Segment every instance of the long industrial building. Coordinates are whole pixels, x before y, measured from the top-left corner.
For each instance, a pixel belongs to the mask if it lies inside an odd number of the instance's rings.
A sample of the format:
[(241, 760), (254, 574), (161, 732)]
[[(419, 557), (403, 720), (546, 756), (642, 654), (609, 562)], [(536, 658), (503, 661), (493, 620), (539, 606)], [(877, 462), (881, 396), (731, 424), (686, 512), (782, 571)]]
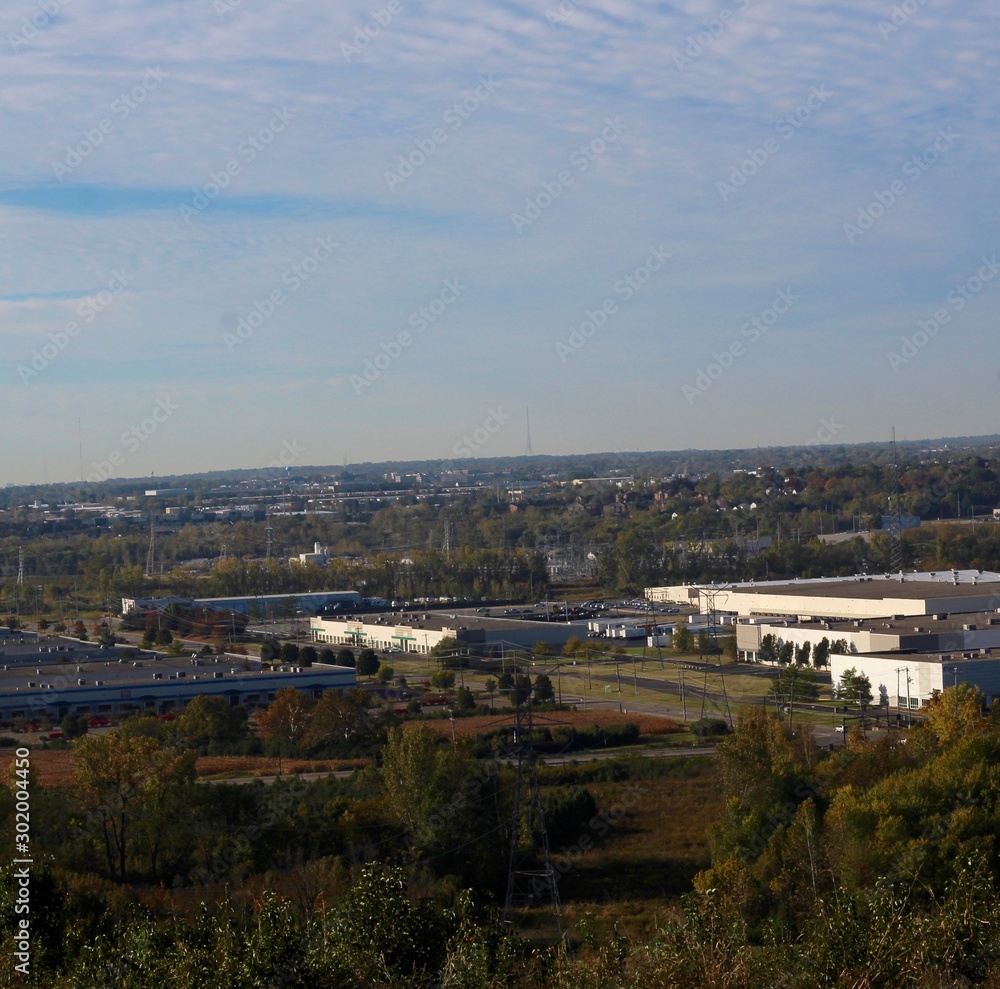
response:
[(196, 695), (223, 696), (230, 705), (264, 706), (273, 701), (277, 690), (290, 685), (317, 700), (326, 690), (347, 690), (357, 685), (355, 669), (317, 664), (310, 667), (264, 668), (237, 656), (176, 658), (145, 654), (136, 660), (96, 658), (78, 663), (48, 663), (31, 668), (20, 665), (0, 669), (0, 721), (9, 723), (18, 719), (32, 720), (46, 717), (57, 720), (69, 715), (120, 717), (140, 711), (161, 714), (181, 709)]
[(757, 661), (761, 640), (768, 635), (797, 646), (809, 644), (812, 649), (825, 638), (829, 644), (842, 639), (850, 653), (914, 651), (966, 651), (1000, 647), (1000, 611), (949, 614), (940, 612), (927, 616), (889, 616), (873, 619), (800, 621), (776, 616), (753, 616), (738, 618), (735, 626), (738, 652), (742, 660)]
[(509, 648), (528, 649), (542, 640), (558, 652), (572, 636), (586, 637), (587, 625), (585, 621), (566, 623), (479, 617), (470, 615), (451, 615), (435, 612), (406, 615), (389, 615), (359, 619), (345, 618), (316, 618), (311, 621), (312, 640), (316, 643), (365, 647), (382, 650), (395, 649), (404, 652), (426, 654), (445, 639), (456, 639), (464, 646), (480, 651)]
[(982, 650), (961, 652), (884, 652), (861, 654), (831, 654), (830, 665), (833, 683), (837, 684), (845, 671), (851, 669), (869, 678), (874, 704), (906, 709), (926, 707), (933, 694), (961, 683), (967, 683), (980, 688), (987, 703), (1000, 694), (1000, 650)]
[(212, 611), (233, 612), (261, 617), (277, 617), (293, 615), (298, 611), (316, 612), (329, 605), (341, 603), (361, 606), (361, 595), (356, 591), (325, 591), (301, 593), (207, 598), (196, 598), (171, 596), (157, 597), (122, 597), (122, 614), (126, 615), (136, 611), (164, 610), (171, 605), (178, 605), (185, 609), (206, 609)]
[(763, 614), (839, 618), (873, 618), (896, 614), (919, 615), (946, 612), (992, 610), (1000, 606), (1000, 573), (976, 570), (944, 571), (823, 578), (810, 578), (782, 581), (748, 582), (721, 585), (699, 584), (646, 588), (646, 597), (652, 601), (690, 605), (700, 611), (716, 610), (745, 615)]

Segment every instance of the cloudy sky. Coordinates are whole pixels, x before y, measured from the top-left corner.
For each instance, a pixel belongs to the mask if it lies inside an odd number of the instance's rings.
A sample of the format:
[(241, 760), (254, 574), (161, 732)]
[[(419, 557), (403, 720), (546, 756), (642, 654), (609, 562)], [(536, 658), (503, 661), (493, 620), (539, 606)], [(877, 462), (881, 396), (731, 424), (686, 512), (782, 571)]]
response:
[(1000, 384), (996, 329), (1000, 282), (997, 180), (1000, 8), (983, 0), (907, 0), (898, 6), (876, 2), (551, 0), (511, 3), (399, 0), (329, 5), (280, 0), (11, 0), (0, 15), (4, 151), (0, 179), (0, 326), (6, 363), (0, 382), (5, 431), (0, 482), (75, 480), (82, 476), (145, 476), (203, 469), (525, 453), (525, 409), (535, 454), (873, 440), (997, 432)]

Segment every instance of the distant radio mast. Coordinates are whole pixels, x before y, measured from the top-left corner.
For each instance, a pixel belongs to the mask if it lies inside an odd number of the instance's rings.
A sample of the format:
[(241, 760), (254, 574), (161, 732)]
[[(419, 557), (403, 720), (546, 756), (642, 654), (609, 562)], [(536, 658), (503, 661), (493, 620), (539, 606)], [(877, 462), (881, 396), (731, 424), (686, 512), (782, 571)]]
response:
[(156, 554), (155, 529), (156, 524), (155, 515), (152, 511), (149, 513), (150, 531), (150, 535), (147, 556), (145, 576), (150, 577), (155, 576)]
[(894, 426), (892, 430), (891, 448), (892, 456), (890, 474), (889, 519), (888, 533), (889, 539), (889, 567), (891, 572), (902, 574), (903, 566), (903, 553), (901, 533), (902, 525), (899, 504), (898, 460)]
[(532, 447), (530, 429), (530, 409), (526, 409), (526, 441), (525, 456), (532, 456)]

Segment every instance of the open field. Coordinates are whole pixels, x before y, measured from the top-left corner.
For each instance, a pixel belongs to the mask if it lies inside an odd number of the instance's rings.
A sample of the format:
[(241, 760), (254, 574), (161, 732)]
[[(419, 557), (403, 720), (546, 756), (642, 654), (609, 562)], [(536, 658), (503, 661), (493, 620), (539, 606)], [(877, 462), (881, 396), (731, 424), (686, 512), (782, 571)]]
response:
[[(270, 776), (278, 774), (280, 768), (283, 775), (312, 772), (332, 772), (362, 768), (370, 764), (369, 759), (333, 760), (279, 759), (275, 757), (251, 756), (209, 756), (197, 758), (196, 773), (199, 778), (230, 776)], [(38, 783), (45, 787), (60, 787), (73, 785), (75, 781), (72, 752), (68, 750), (32, 750), (30, 758), (32, 770), (37, 773)], [(5, 774), (14, 758), (12, 750), (0, 754), (0, 775)]]
[[(671, 718), (640, 714), (623, 714), (611, 711), (592, 710), (588, 711), (568, 711), (538, 712), (533, 715), (535, 726), (554, 728), (566, 726), (579, 730), (632, 723), (637, 724), (642, 735), (668, 735), (683, 732), (684, 728)], [(457, 718), (453, 722), (447, 718), (424, 720), (411, 720), (404, 722), (404, 730), (411, 730), (419, 725), (427, 726), (438, 738), (450, 738), (454, 726), (455, 738), (467, 738), (499, 730), (512, 725), (514, 717), (509, 713), (498, 712), (496, 716), (485, 715)]]

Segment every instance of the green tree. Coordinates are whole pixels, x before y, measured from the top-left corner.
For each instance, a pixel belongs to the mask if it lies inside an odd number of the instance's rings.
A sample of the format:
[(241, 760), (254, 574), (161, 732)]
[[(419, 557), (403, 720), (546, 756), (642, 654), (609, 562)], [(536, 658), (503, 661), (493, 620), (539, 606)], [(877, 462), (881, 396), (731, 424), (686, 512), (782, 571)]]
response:
[(693, 636), (688, 626), (687, 621), (682, 619), (675, 624), (672, 636), (672, 645), (675, 650), (682, 653), (689, 653), (693, 651), (694, 641)]
[(366, 648), (361, 651), (357, 660), (357, 675), (371, 677), (378, 671), (380, 665), (380, 661), (374, 650)]
[(498, 686), (497, 681), (491, 677), (487, 677), (484, 683), (484, 688), (487, 693), (490, 700), (490, 706), (493, 707), (493, 698)]
[[(356, 660), (354, 652), (349, 648), (342, 648), (336, 655), (336, 665), (352, 668), (356, 667)], [(324, 650), (324, 654), (328, 652), (333, 652), (330, 650)], [(327, 662), (327, 660), (322, 661)]]
[(454, 672), (446, 669), (441, 669), (434, 671), (430, 678), (431, 685), (440, 690), (447, 690), (453, 688), (455, 684), (456, 676)]
[(776, 664), (778, 660), (778, 653), (779, 649), (777, 637), (772, 633), (768, 633), (761, 638), (758, 648), (758, 656), (760, 661), (769, 664)]
[(476, 705), (475, 698), (471, 690), (464, 686), (459, 686), (456, 692), (456, 707), (460, 710), (470, 710), (474, 709)]
[(225, 698), (199, 694), (190, 701), (174, 724), (179, 740), (184, 744), (203, 751), (213, 742), (232, 743), (248, 737), (248, 718), (246, 708), (241, 705), (232, 706)]
[(837, 691), (838, 698), (844, 700), (848, 703), (863, 707), (871, 705), (872, 701), (871, 683), (866, 675), (858, 674), (857, 669), (853, 667), (844, 671), (841, 675)]
[(829, 639), (824, 636), (815, 646), (813, 650), (813, 664), (817, 669), (824, 668), (828, 665), (831, 645)]
[(376, 682), (383, 685), (390, 683), (395, 675), (394, 667), (386, 663), (381, 663), (375, 675)]
[(538, 674), (535, 679), (533, 689), (533, 699), (534, 703), (539, 704), (552, 703), (555, 698), (555, 693), (551, 679), (547, 674)]

